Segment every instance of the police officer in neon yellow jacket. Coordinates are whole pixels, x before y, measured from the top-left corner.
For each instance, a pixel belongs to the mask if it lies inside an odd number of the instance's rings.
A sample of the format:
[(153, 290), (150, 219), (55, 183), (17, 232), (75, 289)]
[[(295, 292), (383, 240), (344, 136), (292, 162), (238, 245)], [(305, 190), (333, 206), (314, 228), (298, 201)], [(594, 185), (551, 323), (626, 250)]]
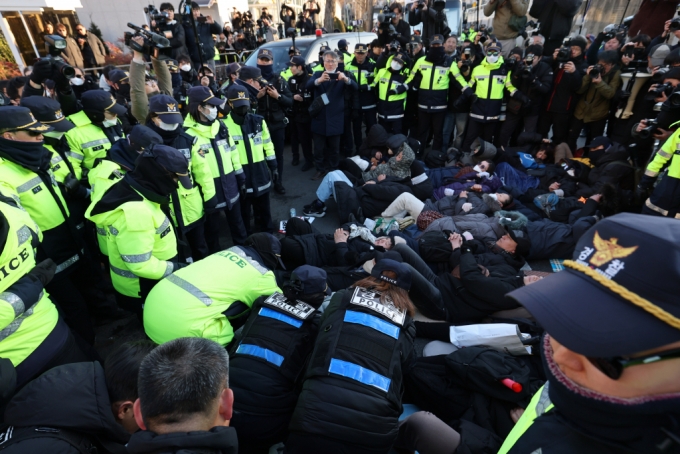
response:
[(652, 215), (680, 219), (680, 129), (678, 129), (663, 145), (657, 152), (653, 159), (646, 168), (644, 175), (639, 184), (641, 192), (646, 192), (651, 189), (661, 171), (667, 167), (667, 172), (645, 202), (642, 213)]
[(71, 149), (83, 155), (83, 166), (89, 170), (93, 167), (97, 158), (104, 158), (108, 149), (119, 139), (125, 137), (119, 117), (127, 113), (126, 108), (116, 102), (112, 95), (102, 90), (91, 90), (84, 93), (81, 97), (83, 110), (67, 117), (76, 127), (65, 134)]
[(54, 275), (56, 265), (49, 258), (36, 266), (35, 249), (42, 238), (40, 230), (36, 224), (14, 199), (0, 193), (0, 357), (9, 359), (16, 370), (17, 386), (20, 387), (50, 367), (69, 362), (88, 360), (75, 345), (72, 334), (67, 326), (59, 317), (58, 311), (43, 288)]
[(213, 340), (225, 346), (232, 341), (235, 330), (245, 322), (253, 302), (261, 296), (279, 292), (273, 270), (280, 266), (281, 243), (272, 234), (258, 233), (247, 238), (245, 246), (235, 246), (194, 263), (169, 275), (155, 286), (146, 299), (144, 307), (144, 328), (147, 335), (158, 344), (182, 337), (201, 337)]
[(141, 318), (143, 300), (157, 281), (170, 274), (181, 266), (177, 261), (177, 241), (173, 227), (161, 206), (169, 204), (169, 195), (178, 188), (178, 180), (187, 190), (192, 186), (188, 173), (188, 162), (182, 153), (175, 149), (164, 145), (156, 145), (140, 154), (134, 170), (128, 173), (108, 190), (101, 199), (90, 207), (88, 218), (97, 224), (106, 226), (111, 278), (119, 305), (128, 310), (133, 311)]

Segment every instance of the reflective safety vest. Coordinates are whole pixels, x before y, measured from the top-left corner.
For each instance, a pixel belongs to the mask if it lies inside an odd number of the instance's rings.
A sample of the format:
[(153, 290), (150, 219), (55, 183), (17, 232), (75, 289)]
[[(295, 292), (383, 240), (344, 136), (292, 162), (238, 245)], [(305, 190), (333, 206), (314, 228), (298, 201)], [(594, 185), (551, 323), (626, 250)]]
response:
[[(190, 115), (185, 118), (184, 126), (187, 134), (196, 138), (191, 150), (192, 162), (205, 163), (204, 170), (200, 171), (200, 181), (206, 181), (206, 170), (213, 180), (213, 188), (207, 195), (217, 195), (218, 201), (217, 208), (230, 208), (240, 198), (234, 175), (243, 173), (239, 156), (234, 145), (227, 132), (222, 120), (216, 120), (209, 126), (198, 123)], [(204, 193), (205, 201), (210, 199)]]
[(376, 77), (376, 63), (367, 57), (363, 64), (359, 65), (353, 57), (348, 64), (345, 65), (345, 71), (351, 73), (354, 77), (359, 88), (359, 92), (358, 95), (362, 110), (366, 110), (376, 108), (376, 98), (372, 89), (375, 77)]
[(218, 252), (173, 273), (155, 285), (146, 299), (144, 307), (144, 330), (151, 339), (160, 344), (181, 337), (200, 337), (213, 340), (223, 346), (228, 344), (233, 339), (233, 330), (225, 313), (235, 301), (240, 301), (250, 308), (258, 297), (279, 291), (274, 274), (248, 255), (247, 251), (237, 245), (224, 251)]
[(84, 157), (82, 154), (76, 152), (70, 151), (64, 153), (66, 159), (50, 145), (44, 144), (44, 147), (48, 149), (51, 153), (50, 167), (54, 175), (57, 182), (63, 183), (66, 176), (71, 172), (79, 181), (82, 176), (82, 167), (81, 167)]
[(56, 326), (59, 317), (57, 309), (50, 300), (41, 283), (33, 278), (28, 278), (27, 274), (35, 267), (36, 263), (34, 248), (37, 247), (42, 236), (39, 228), (27, 212), (12, 204), (0, 200), (0, 211), (9, 225), (6, 239), (0, 257), (0, 357), (8, 358), (15, 367), (22, 363), (35, 349), (39, 347)]
[[(460, 72), (456, 62), (450, 63), (449, 59), (445, 59), (442, 65), (436, 65), (429, 61), (423, 56), (414, 65), (410, 75), (406, 82), (409, 86), (418, 90), (418, 105), (419, 109), (429, 112), (444, 112), (447, 108), (447, 97), (450, 80), (450, 77), (454, 79), (464, 88), (468, 87), (467, 83)], [(419, 82), (416, 87), (411, 83), (418, 76)]]
[[(647, 167), (644, 173), (645, 177), (657, 178), (662, 169), (667, 166), (667, 173), (658, 184), (650, 197), (646, 200), (645, 205), (650, 209), (657, 212), (663, 216), (670, 216), (680, 220), (680, 200), (678, 200), (678, 194), (680, 194), (680, 128), (671, 137), (666, 140)], [(677, 127), (676, 123), (670, 127)]]
[(291, 71), (290, 67), (280, 73), (280, 75), (284, 80), (288, 81), (293, 75), (292, 71)]
[(42, 248), (48, 257), (52, 259), (57, 265), (57, 273), (63, 272), (69, 267), (79, 261), (78, 246), (66, 218), (71, 215), (52, 171), (46, 171), (50, 181), (46, 183), (38, 174), (11, 161), (0, 158), (0, 184), (5, 188), (4, 192), (17, 200), (37, 224), (43, 234)]
[(514, 445), (529, 428), (537, 418), (550, 410), (554, 407), (550, 399), (548, 390), (549, 388), (549, 383), (547, 383), (536, 392), (525, 411), (506, 438), (498, 453), (499, 454), (507, 454)]
[[(195, 146), (198, 142), (198, 138), (182, 132), (171, 145), (179, 151), (186, 157), (189, 164), (189, 176), (194, 186), (190, 189), (185, 189), (181, 184), (176, 191), (170, 195), (170, 212), (173, 223), (176, 227), (180, 227), (185, 231), (190, 230), (196, 222), (204, 218), (204, 203), (215, 197), (215, 183), (209, 162), (209, 158), (215, 159), (212, 153), (207, 159), (208, 153), (200, 153), (201, 149)], [(178, 210), (182, 219), (178, 219)]]
[(316, 72), (321, 72), (325, 71), (325, 68), (322, 63), (318, 62), (315, 63), (317, 64), (311, 64), (307, 67), (309, 67), (309, 71), (312, 75)]
[[(405, 82), (407, 78), (408, 70), (403, 69), (398, 73), (391, 70), (389, 66), (378, 70), (373, 86), (377, 86), (378, 104), (377, 113), (379, 117), (389, 121), (404, 117), (404, 110), (407, 96), (408, 86)], [(391, 89), (397, 91), (403, 92), (396, 94), (388, 94)]]
[(245, 173), (246, 190), (247, 194), (256, 197), (269, 191), (272, 185), (270, 170), (276, 169), (276, 158), (274, 148), (267, 125), (263, 117), (255, 114), (248, 114), (243, 125), (237, 125), (229, 114), (223, 121), (238, 152), (240, 162)]
[[(70, 146), (72, 151), (83, 154), (84, 156), (83, 164), (88, 170), (93, 167), (95, 159), (100, 158), (105, 158), (107, 150), (111, 147), (112, 143), (102, 129), (98, 126), (92, 123), (83, 110), (67, 118), (77, 126), (64, 134)], [(121, 132), (121, 137), (113, 139), (117, 140), (126, 136)]]
[[(160, 205), (145, 198), (140, 201), (126, 202), (110, 211), (93, 215), (91, 213), (94, 203), (89, 208), (86, 217), (98, 225), (107, 226), (107, 243), (110, 265), (110, 273), (114, 289), (123, 295), (135, 298), (141, 298), (140, 278), (157, 281), (173, 272), (174, 266), (172, 259), (177, 256), (177, 240), (171, 222), (161, 209)], [(124, 180), (116, 184), (127, 184)]]
[[(90, 198), (91, 202), (85, 216), (89, 218), (89, 214), (94, 205), (99, 201), (109, 188), (122, 179), (126, 171), (113, 161), (106, 160), (102, 160), (99, 164), (88, 172), (87, 176), (91, 189)], [(100, 250), (103, 255), (108, 256), (107, 235), (107, 230), (106, 225), (99, 225), (95, 223), (97, 238)]]
[(233, 344), (230, 350), (230, 388), (239, 399), (234, 408), (237, 411), (260, 415), (291, 413), (296, 403), (298, 394), (296, 384), (301, 378), (309, 355), (313, 349), (319, 322), (318, 311), (308, 304), (301, 301), (290, 301), (280, 293), (276, 292), (269, 296), (258, 298), (253, 305), (250, 315), (243, 328), (239, 341)]
[(470, 80), (470, 86), (474, 86), (475, 92), (478, 98), (472, 105), (469, 117), (482, 122), (488, 122), (499, 121), (504, 97), (506, 89), (511, 96), (518, 90), (512, 85), (511, 78), (512, 73), (505, 70), (503, 57), (499, 57), (499, 60), (493, 64), (489, 63), (485, 58), (482, 63), (473, 69)]

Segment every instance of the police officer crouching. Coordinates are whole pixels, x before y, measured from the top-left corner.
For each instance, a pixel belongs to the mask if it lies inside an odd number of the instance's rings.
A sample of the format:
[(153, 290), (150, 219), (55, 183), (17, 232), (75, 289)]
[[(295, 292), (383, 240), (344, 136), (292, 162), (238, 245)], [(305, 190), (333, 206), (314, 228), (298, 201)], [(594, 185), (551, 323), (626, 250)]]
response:
[(107, 226), (107, 246), (110, 263), (110, 273), (119, 306), (136, 313), (141, 321), (143, 301), (155, 283), (182, 266), (177, 260), (177, 241), (173, 226), (161, 207), (168, 204), (170, 194), (177, 190), (179, 180), (185, 189), (191, 189), (191, 181), (188, 175), (188, 162), (182, 153), (165, 145), (156, 145), (140, 154), (133, 171), (128, 173), (89, 208), (89, 219), (98, 225)]
[(272, 184), (272, 180), (278, 179), (277, 161), (267, 125), (263, 117), (249, 113), (250, 103), (247, 90), (243, 86), (234, 85), (229, 87), (227, 94), (231, 109), (227, 117), (223, 121), (236, 147), (245, 176), (245, 186), (242, 191), (241, 204), (241, 213), (246, 230), (251, 234), (250, 216), (251, 208), (258, 217), (261, 231), (270, 233), (274, 231), (274, 227), (271, 216), (269, 194)]
[(289, 422), (297, 401), (302, 373), (312, 350), (318, 329), (320, 315), (317, 310), (330, 292), (326, 282), (326, 272), (319, 268), (303, 264), (292, 272), (289, 284), (283, 287), (283, 294), (278, 293), (258, 298), (253, 305), (251, 313), (237, 342), (232, 345), (230, 353), (230, 386), (235, 396), (234, 415), (229, 426), (236, 428), (239, 438), (239, 452), (246, 454), (267, 453), (270, 446), (285, 440)]
[(402, 411), (401, 399), (403, 374), (412, 358), (415, 327), (411, 318), (415, 308), (407, 293), (411, 285), (411, 273), (405, 265), (389, 259), (382, 259), (373, 268), (370, 276), (357, 282), (351, 287), (334, 294), (320, 321), (319, 332), (289, 429), (290, 433), (286, 445), (287, 454), (311, 453), (338, 454), (342, 453), (373, 454), (388, 452), (398, 435), (398, 418)]

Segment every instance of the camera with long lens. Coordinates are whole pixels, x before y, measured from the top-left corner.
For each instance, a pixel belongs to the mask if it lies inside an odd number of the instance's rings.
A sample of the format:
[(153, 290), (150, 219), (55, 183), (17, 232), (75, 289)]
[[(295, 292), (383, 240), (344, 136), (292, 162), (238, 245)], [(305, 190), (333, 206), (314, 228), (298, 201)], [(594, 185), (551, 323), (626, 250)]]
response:
[(158, 22), (166, 22), (169, 18), (169, 14), (167, 11), (159, 12), (154, 5), (149, 5), (144, 8), (144, 12), (148, 15), (151, 20)]
[[(134, 51), (140, 52), (159, 60), (167, 60), (172, 59), (170, 43), (168, 39), (158, 34), (151, 32), (131, 23), (127, 23), (127, 26), (135, 31), (135, 33), (129, 32), (125, 32), (124, 37), (125, 45)], [(134, 41), (132, 41), (132, 37), (140, 36), (144, 39), (141, 45)]]
[(643, 139), (646, 139), (650, 137), (657, 128), (658, 126), (658, 121), (655, 117), (655, 119), (650, 119), (644, 120), (647, 124), (647, 126), (638, 132), (637, 131), (637, 136)]
[(652, 101), (664, 95), (670, 95), (674, 88), (670, 82), (666, 82), (657, 86), (656, 88), (650, 91), (646, 94), (645, 99)]
[(75, 71), (73, 67), (68, 64), (61, 58), (61, 54), (67, 46), (66, 39), (59, 35), (45, 35), (44, 38), (47, 56), (39, 59), (40, 60), (47, 60), (51, 61), (52, 69), (58, 72), (67, 79), (72, 79), (75, 75)]
[(604, 68), (601, 64), (597, 64), (592, 67), (592, 68), (589, 73), (589, 74), (592, 80), (593, 79), (599, 78), (603, 75)]

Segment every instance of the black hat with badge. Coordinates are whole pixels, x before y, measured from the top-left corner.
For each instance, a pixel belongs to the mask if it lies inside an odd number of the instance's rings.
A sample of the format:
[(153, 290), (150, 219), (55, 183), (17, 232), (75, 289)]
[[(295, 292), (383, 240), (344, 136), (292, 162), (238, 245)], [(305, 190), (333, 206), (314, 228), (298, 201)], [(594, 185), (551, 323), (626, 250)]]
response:
[(411, 35), (410, 43), (416, 43), (421, 44), (422, 42), (421, 36), (417, 35)]
[(0, 106), (0, 130), (21, 130), (32, 131), (42, 133), (48, 132), (53, 130), (52, 126), (45, 125), (40, 122), (34, 117), (29, 108), (17, 106)]
[(287, 65), (290, 66), (305, 66), (305, 60), (300, 56), (293, 56)]
[(157, 144), (142, 152), (138, 159), (154, 159), (156, 163), (166, 171), (176, 175), (181, 185), (186, 189), (190, 189), (193, 187), (191, 179), (188, 172), (188, 161), (183, 153), (172, 147), (161, 144)]
[(357, 53), (361, 54), (369, 52), (368, 51), (368, 46), (365, 44), (358, 43), (355, 45), (354, 52)]
[(258, 80), (261, 76), (261, 71), (259, 68), (251, 66), (242, 66), (240, 70), (239, 77), (240, 79), (245, 81), (251, 79)]
[(196, 86), (190, 88), (187, 92), (189, 99), (190, 103), (208, 104), (214, 106), (218, 106), (223, 105), (224, 101), (220, 99), (215, 97), (212, 92), (208, 87), (202, 86)]
[(131, 147), (137, 152), (140, 153), (151, 148), (153, 145), (163, 144), (163, 140), (161, 136), (147, 126), (139, 125), (135, 125), (130, 132), (127, 137)]
[(430, 42), (430, 45), (436, 44), (440, 44), (441, 46), (444, 42), (444, 38), (443, 35), (439, 34), (435, 34), (432, 38)]
[(117, 103), (116, 101), (110, 93), (103, 90), (90, 90), (83, 93), (81, 97), (81, 103), (85, 111), (90, 111), (100, 113), (107, 111), (120, 116), (124, 115), (128, 111), (125, 107)]
[(236, 107), (244, 105), (249, 106), (250, 102), (248, 91), (245, 87), (236, 84), (232, 84), (227, 91), (227, 97), (230, 104), (234, 107)]
[(274, 59), (272, 51), (269, 49), (265, 49), (261, 48), (258, 52), (257, 57), (259, 59), (267, 59), (273, 61)]
[[(371, 271), (371, 276), (384, 281), (408, 291), (411, 288), (412, 278), (410, 270), (403, 264), (391, 259), (387, 259), (383, 258), (377, 262)], [(390, 271), (396, 274), (396, 278), (392, 278), (383, 274), (387, 271)]]
[(183, 124), (183, 119), (179, 110), (177, 101), (172, 96), (160, 94), (149, 99), (149, 107), (148, 111), (151, 113), (155, 113), (165, 124)]
[(59, 102), (50, 98), (39, 96), (29, 96), (21, 99), (21, 106), (29, 108), (35, 119), (44, 125), (53, 127), (56, 132), (67, 132), (76, 126), (64, 116)]
[(323, 293), (330, 294), (331, 292), (327, 283), (327, 273), (323, 269), (309, 265), (304, 265), (297, 268), (292, 272), (290, 280), (292, 286), (299, 290), (300, 294), (310, 294)]
[(655, 349), (680, 341), (680, 299), (678, 295), (678, 283), (680, 279), (680, 230), (678, 220), (637, 214), (621, 213), (598, 222), (579, 239), (571, 259), (564, 262), (564, 269), (537, 282), (520, 288), (506, 295), (524, 306), (556, 341), (575, 352), (590, 358), (615, 358)]
[(401, 52), (400, 52), (393, 56), (393, 60), (394, 60), (402, 64), (407, 66), (410, 65), (410, 58), (405, 53)]

